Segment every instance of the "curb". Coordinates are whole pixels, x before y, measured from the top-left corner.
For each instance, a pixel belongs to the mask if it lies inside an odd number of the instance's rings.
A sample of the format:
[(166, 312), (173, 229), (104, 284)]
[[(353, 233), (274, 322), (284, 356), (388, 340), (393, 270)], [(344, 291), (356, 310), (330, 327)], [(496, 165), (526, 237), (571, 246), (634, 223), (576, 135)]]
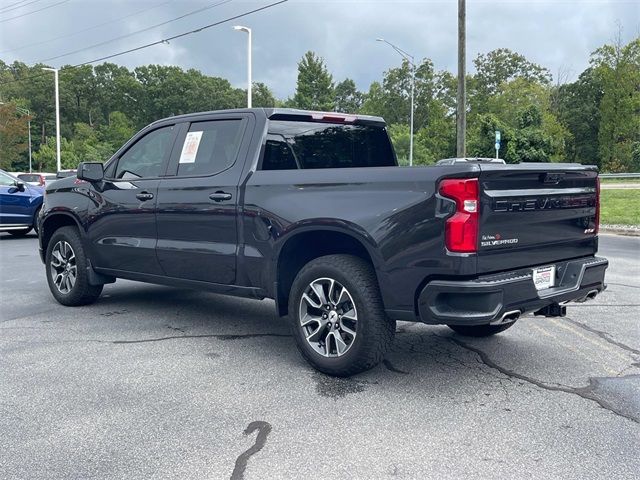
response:
[(614, 226), (600, 225), (599, 231), (602, 233), (618, 235), (627, 236), (640, 236), (640, 229), (636, 228), (627, 228)]

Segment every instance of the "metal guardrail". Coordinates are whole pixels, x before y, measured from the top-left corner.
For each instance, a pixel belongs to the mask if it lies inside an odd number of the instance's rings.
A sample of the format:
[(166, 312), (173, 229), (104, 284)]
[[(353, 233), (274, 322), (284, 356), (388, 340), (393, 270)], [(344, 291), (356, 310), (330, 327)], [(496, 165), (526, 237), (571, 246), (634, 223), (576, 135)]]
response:
[(599, 174), (600, 179), (601, 178), (620, 178), (624, 179), (625, 178), (640, 178), (640, 173), (613, 173), (605, 174), (607, 173), (603, 174)]

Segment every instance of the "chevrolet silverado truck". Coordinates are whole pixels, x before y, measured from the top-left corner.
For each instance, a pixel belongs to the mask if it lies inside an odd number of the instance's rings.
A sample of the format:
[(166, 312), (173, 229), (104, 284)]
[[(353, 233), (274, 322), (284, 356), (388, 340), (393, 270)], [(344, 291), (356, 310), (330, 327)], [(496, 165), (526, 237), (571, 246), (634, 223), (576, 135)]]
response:
[(382, 360), (394, 337), (397, 320), (447, 325), (460, 335), (490, 336), (513, 326), (521, 315), (564, 316), (567, 302), (591, 299), (604, 290), (606, 259), (598, 257), (599, 187), (596, 167), (576, 164), (507, 164), (476, 159), (453, 159), (434, 166), (400, 168), (382, 118), (284, 109), (244, 109), (184, 115), (156, 121), (135, 135), (107, 163), (80, 163), (77, 175), (48, 185), (40, 218), (40, 251), (51, 293), (62, 305), (75, 306), (96, 302), (105, 284), (120, 278), (261, 299), (272, 298), (278, 314), (289, 319), (297, 347), (306, 360), (317, 369), (330, 375), (347, 376), (369, 369)]

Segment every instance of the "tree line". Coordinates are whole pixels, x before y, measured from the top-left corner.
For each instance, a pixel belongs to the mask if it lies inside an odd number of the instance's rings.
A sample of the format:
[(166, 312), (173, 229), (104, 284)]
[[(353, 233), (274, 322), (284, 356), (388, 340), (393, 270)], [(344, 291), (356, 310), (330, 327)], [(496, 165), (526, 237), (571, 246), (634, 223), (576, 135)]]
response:
[[(494, 157), (494, 131), (500, 131), (502, 139), (500, 156), (508, 162), (577, 162), (596, 165), (608, 172), (640, 171), (640, 38), (625, 44), (619, 41), (602, 46), (591, 54), (589, 65), (573, 83), (554, 80), (549, 70), (506, 48), (478, 55), (474, 60), (475, 72), (467, 76), (467, 152), (469, 156)], [(147, 65), (130, 70), (111, 62), (95, 66), (62, 67), (60, 71), (61, 147), (62, 168), (75, 168), (79, 161), (105, 161), (139, 129), (157, 119), (191, 112), (244, 107), (247, 91), (232, 86), (228, 80), (173, 66)], [(365, 91), (359, 91), (353, 79), (335, 80), (324, 59), (309, 50), (299, 61), (295, 94), (287, 99), (277, 99), (268, 86), (262, 83), (253, 84), (253, 103), (256, 108), (280, 106), (381, 116), (385, 118), (400, 162), (408, 163), (411, 71), (413, 67), (407, 62), (388, 70)], [(30, 119), (34, 170), (55, 171), (55, 118), (52, 74), (42, 71), (42, 63), (30, 66), (18, 61), (9, 64), (0, 62), (0, 169), (24, 172), (28, 167), (27, 123)], [(455, 156), (456, 77), (451, 72), (436, 69), (430, 58), (415, 64), (415, 91), (414, 164), (431, 164), (439, 159)]]

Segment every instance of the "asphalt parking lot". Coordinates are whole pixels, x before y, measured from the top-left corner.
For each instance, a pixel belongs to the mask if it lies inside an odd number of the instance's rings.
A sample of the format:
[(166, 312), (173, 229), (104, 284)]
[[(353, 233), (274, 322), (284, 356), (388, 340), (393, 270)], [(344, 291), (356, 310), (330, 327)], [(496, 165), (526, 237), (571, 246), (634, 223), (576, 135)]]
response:
[(381, 366), (350, 379), (335, 379), (316, 373), (299, 357), (284, 321), (275, 316), (272, 302), (229, 298), (212, 294), (122, 281), (107, 286), (100, 300), (92, 306), (68, 309), (55, 303), (48, 290), (34, 235), (21, 239), (0, 234), (0, 478), (177, 478), (181, 479), (350, 478), (564, 478), (639, 478), (640, 457), (640, 238), (602, 235), (600, 254), (609, 258), (608, 290), (591, 303), (569, 306), (567, 319), (522, 318), (515, 327), (491, 339), (470, 339), (455, 335), (447, 328), (400, 322), (393, 350)]

